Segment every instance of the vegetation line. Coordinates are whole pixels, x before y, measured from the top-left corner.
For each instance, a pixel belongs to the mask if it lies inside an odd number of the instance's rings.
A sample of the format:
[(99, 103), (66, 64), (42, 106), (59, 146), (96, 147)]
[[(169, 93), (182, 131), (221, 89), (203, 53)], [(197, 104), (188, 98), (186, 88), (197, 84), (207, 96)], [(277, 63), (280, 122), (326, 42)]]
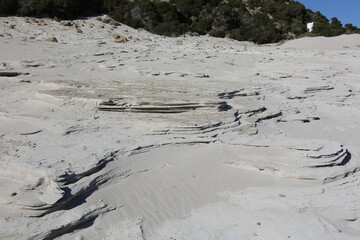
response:
[[(330, 22), (326, 17), (319, 12), (314, 12), (306, 8), (299, 2), (292, 0), (170, 0), (166, 1), (152, 0), (0, 0), (0, 15), (11, 15), (45, 17), (56, 17), (66, 19), (74, 19), (80, 16), (86, 16), (103, 13), (107, 14), (116, 20), (135, 28), (142, 28), (157, 34), (169, 36), (178, 36), (187, 32), (197, 33), (202, 35), (207, 34), (216, 37), (228, 37), (242, 41), (250, 41), (261, 44), (277, 42), (281, 40), (295, 38), (303, 36), (335, 36), (347, 33), (360, 33), (360, 29), (350, 24), (343, 25), (337, 18), (332, 18)], [(308, 22), (315, 22), (314, 28), (310, 34), (307, 30)]]

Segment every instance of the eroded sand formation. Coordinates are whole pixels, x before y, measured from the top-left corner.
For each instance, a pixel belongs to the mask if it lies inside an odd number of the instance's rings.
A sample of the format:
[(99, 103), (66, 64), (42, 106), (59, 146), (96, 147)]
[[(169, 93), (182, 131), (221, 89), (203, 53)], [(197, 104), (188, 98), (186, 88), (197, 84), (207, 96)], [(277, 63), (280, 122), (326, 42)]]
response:
[(278, 45), (258, 46), (248, 43), (205, 37), (164, 38), (111, 22), (106, 24), (94, 18), (69, 22), (8, 17), (0, 19), (0, 203), (0, 239), (271, 239), (360, 239), (360, 177), (359, 171), (360, 138), (359, 134), (360, 104), (360, 35), (354, 35), (331, 38), (305, 38)]

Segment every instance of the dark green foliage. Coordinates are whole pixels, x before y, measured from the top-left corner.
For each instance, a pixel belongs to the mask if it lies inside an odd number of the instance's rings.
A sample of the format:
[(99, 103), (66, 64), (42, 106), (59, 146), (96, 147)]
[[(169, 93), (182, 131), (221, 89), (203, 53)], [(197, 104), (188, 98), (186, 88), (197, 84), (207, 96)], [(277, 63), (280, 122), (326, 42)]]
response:
[(102, 11), (103, 2), (98, 0), (29, 0), (19, 0), (20, 5), (17, 11), (17, 13), (23, 16), (53, 17), (56, 16), (62, 18), (76, 18), (76, 17), (89, 15), (94, 13), (98, 13)]
[(337, 36), (345, 33), (346, 31), (346, 29), (342, 27), (342, 25), (340, 21), (336, 18), (332, 18), (330, 24), (326, 21), (325, 20), (321, 20), (315, 23), (314, 27), (313, 32), (319, 35), (328, 37)]
[(237, 40), (242, 41), (251, 41), (260, 44), (277, 42), (283, 38), (280, 30), (276, 28), (273, 22), (265, 15), (260, 13), (257, 13), (253, 15), (251, 24), (245, 25), (231, 31), (231, 37)]
[(194, 21), (191, 26), (191, 30), (192, 32), (196, 32), (202, 35), (204, 35), (210, 31), (212, 26), (212, 21), (200, 20), (196, 20), (198, 21)]
[(202, 8), (208, 1), (204, 0), (171, 0), (169, 3), (174, 5), (179, 13), (183, 15), (186, 22), (191, 22), (191, 18), (194, 16), (198, 16)]
[(187, 29), (185, 24), (180, 24), (180, 23), (176, 21), (171, 21), (173, 22), (167, 22), (161, 23), (156, 26), (153, 28), (153, 32), (160, 35), (171, 36), (177, 36), (186, 32)]
[(346, 33), (360, 33), (359, 28), (347, 23), (344, 28), (337, 18), (329, 20), (319, 12), (313, 12), (307, 9), (299, 2), (292, 0), (190, 0), (171, 0), (167, 1), (151, 0), (0, 0), (0, 15), (18, 14), (22, 16), (55, 17), (70, 19), (93, 14), (106, 13), (116, 20), (135, 28), (143, 28), (154, 33), (169, 36), (177, 36), (189, 31), (201, 34), (208, 34), (215, 37), (223, 37), (227, 36), (242, 41), (252, 41), (258, 43), (271, 43), (292, 37), (308, 35), (306, 28), (307, 22), (315, 22), (314, 28), (311, 35), (334, 36)]
[(142, 23), (137, 20), (133, 18), (132, 18), (130, 10), (131, 11), (135, 6), (136, 5), (132, 2), (127, 0), (104, 0), (103, 5), (104, 12), (106, 12), (110, 15), (115, 19), (125, 24), (132, 26), (136, 28), (142, 27)]
[(360, 34), (360, 29), (355, 26), (351, 25), (353, 24), (347, 23), (349, 24), (345, 24), (345, 29), (347, 30), (345, 30), (347, 34), (357, 33)]
[(331, 22), (330, 27), (332, 31), (332, 35), (335, 36), (337, 36), (345, 33), (346, 31), (347, 30), (343, 28), (342, 24), (338, 19), (334, 17), (334, 18), (331, 19)]
[(19, 7), (19, 5), (17, 0), (0, 0), (0, 15), (8, 15), (15, 14), (17, 11)]
[(226, 31), (219, 29), (213, 29), (209, 31), (209, 35), (213, 37), (224, 38), (226, 35)]

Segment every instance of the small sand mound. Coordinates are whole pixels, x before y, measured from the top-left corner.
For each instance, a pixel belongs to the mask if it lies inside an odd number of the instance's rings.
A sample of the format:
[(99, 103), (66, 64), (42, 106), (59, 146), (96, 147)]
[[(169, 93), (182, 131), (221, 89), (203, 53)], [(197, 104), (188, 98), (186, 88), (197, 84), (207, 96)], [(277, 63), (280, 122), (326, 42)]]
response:
[(307, 37), (286, 42), (286, 43), (282, 45), (283, 48), (287, 48), (308, 49), (344, 49), (359, 49), (360, 51), (360, 34), (354, 34), (350, 35), (341, 35), (341, 36), (326, 38), (328, 37), (315, 37), (311, 38)]

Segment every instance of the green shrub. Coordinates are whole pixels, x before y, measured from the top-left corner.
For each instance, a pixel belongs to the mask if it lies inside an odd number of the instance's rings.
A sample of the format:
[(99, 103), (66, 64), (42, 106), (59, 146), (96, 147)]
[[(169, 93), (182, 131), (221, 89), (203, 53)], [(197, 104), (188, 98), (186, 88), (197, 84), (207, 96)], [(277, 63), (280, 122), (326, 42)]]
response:
[(342, 25), (340, 21), (336, 18), (332, 18), (331, 23), (328, 22), (322, 19), (318, 22), (315, 22), (314, 28), (313, 29), (313, 33), (317, 34), (317, 35), (329, 37), (336, 36), (343, 34), (346, 32), (346, 29), (342, 27)]
[(212, 21), (201, 20), (193, 22), (191, 26), (191, 30), (192, 32), (196, 32), (202, 35), (204, 35), (208, 33), (211, 29), (212, 23)]
[(221, 29), (213, 29), (209, 31), (208, 34), (213, 37), (222, 38), (224, 38), (226, 35), (226, 31), (225, 31)]
[(103, 6), (103, 1), (97, 0), (46, 0), (32, 0), (30, 1), (20, 0), (20, 7), (18, 13), (23, 16), (53, 17), (57, 16), (61, 18), (76, 18), (80, 16), (86, 16), (91, 14), (98, 13), (102, 12)]
[(3, 15), (11, 15), (16, 13), (19, 7), (18, 1), (16, 0), (0, 0), (0, 14)]
[(156, 26), (153, 28), (153, 32), (160, 35), (171, 36), (177, 36), (186, 32), (186, 25), (180, 23), (176, 21), (172, 21), (174, 22), (169, 22), (161, 23)]
[(291, 35), (300, 36), (306, 33), (306, 23), (315, 22), (312, 35), (334, 36), (346, 33), (359, 33), (360, 29), (348, 24), (344, 28), (338, 19), (334, 18), (330, 21), (319, 12), (313, 12), (307, 9), (299, 2), (292, 0), (249, 0), (245, 1), (239, 0), (172, 0), (167, 1), (151, 0), (0, 0), (0, 14), (18, 14), (23, 16), (54, 17), (72, 19), (81, 16), (87, 16), (97, 13), (106, 13), (118, 21), (135, 28), (144, 28), (149, 31), (162, 35), (175, 36), (182, 34), (188, 31), (197, 32), (201, 34), (209, 34), (216, 37), (223, 37), (228, 34), (235, 39), (243, 41), (252, 41), (258, 43), (269, 43), (276, 42)]

